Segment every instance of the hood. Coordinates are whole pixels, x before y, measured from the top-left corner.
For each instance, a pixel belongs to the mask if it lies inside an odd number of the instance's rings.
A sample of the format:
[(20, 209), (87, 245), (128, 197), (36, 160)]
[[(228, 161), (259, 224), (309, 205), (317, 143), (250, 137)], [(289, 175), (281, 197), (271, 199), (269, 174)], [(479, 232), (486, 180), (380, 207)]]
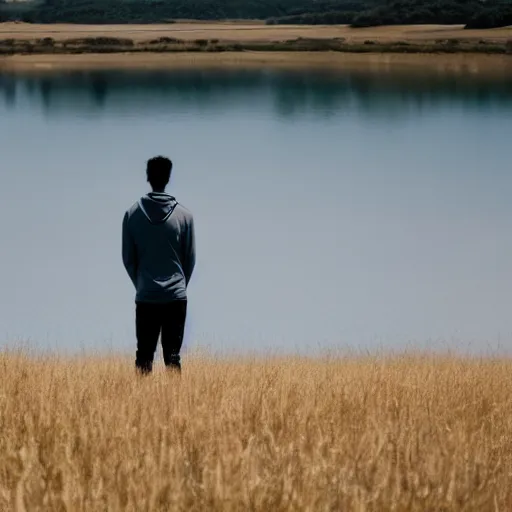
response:
[(152, 192), (141, 198), (139, 202), (139, 205), (142, 211), (152, 224), (156, 224), (165, 222), (173, 212), (177, 204), (178, 204), (175, 198), (165, 193), (160, 193)]

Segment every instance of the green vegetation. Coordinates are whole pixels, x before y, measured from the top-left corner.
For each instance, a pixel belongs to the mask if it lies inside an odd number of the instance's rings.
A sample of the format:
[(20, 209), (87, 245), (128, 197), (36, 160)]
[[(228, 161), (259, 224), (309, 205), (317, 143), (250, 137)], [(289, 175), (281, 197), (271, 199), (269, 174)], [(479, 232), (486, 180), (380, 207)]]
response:
[(367, 27), (385, 25), (416, 24), (464, 24), (468, 28), (489, 28), (512, 25), (512, 2), (508, 0), (388, 0), (381, 1), (376, 0), (348, 3), (339, 2), (336, 9), (320, 12), (316, 11), (268, 19), (267, 24), (350, 24), (354, 27)]
[(20, 21), (44, 23), (87, 23), (91, 24), (112, 23), (163, 23), (179, 19), (215, 20), (236, 19), (264, 19), (269, 24), (351, 24), (355, 27), (404, 24), (465, 24), (469, 28), (485, 28), (512, 25), (512, 0), (300, 0), (91, 0), (41, 0), (13, 3), (0, 0), (0, 21)]
[(75, 22), (96, 24), (107, 23), (145, 23), (166, 22), (178, 19), (215, 20), (236, 19), (264, 19), (309, 13), (323, 13), (335, 10), (350, 8), (355, 5), (360, 10), (362, 4), (360, 0), (351, 0), (351, 4), (344, 0), (320, 0), (312, 2), (311, 0), (146, 0), (45, 0), (29, 9), (21, 5), (19, 9), (14, 8), (4, 0), (0, 0), (0, 4), (4, 2), (4, 8), (0, 10), (0, 15), (5, 19), (18, 19), (22, 21), (47, 23), (54, 22)]
[(492, 28), (512, 24), (512, 2), (508, 0), (490, 0), (486, 2), (479, 0), (391, 0), (364, 11), (355, 17), (352, 22), (353, 27), (365, 27), (383, 25), (414, 24), (464, 24), (468, 28)]

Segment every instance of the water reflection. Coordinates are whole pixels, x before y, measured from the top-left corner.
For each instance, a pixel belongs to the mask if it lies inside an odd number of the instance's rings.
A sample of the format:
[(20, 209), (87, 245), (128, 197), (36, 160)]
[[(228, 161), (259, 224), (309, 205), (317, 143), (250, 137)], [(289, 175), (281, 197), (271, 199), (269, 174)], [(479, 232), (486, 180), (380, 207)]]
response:
[(42, 104), (47, 114), (57, 113), (72, 106), (74, 111), (99, 112), (109, 108), (132, 113), (138, 109), (158, 109), (163, 104), (181, 109), (199, 109), (206, 112), (214, 112), (246, 102), (248, 95), (269, 97), (276, 113), (285, 118), (307, 113), (319, 116), (328, 116), (338, 111), (355, 108), (371, 114), (397, 114), (408, 109), (417, 109), (446, 104), (468, 108), (499, 108), (512, 105), (512, 81), (505, 78), (487, 78), (479, 76), (421, 75), (386, 73), (288, 71), (284, 72), (263, 70), (177, 70), (140, 72), (113, 71), (77, 72), (19, 76), (0, 74), (0, 91), (6, 107), (14, 108), (27, 97), (37, 104)]

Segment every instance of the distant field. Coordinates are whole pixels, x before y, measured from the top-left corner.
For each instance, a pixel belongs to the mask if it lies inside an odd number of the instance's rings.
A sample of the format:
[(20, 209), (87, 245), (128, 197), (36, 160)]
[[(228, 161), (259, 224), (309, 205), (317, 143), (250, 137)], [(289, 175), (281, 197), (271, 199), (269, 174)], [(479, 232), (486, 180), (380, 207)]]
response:
[(131, 359), (110, 357), (64, 359), (0, 352), (0, 510), (5, 511), (220, 511), (325, 511), (408, 512), (441, 511), (490, 512), (512, 510), (512, 361), (505, 358), (472, 359), (422, 355), (311, 359), (304, 358), (232, 359), (219, 360), (197, 356), (186, 358), (182, 378), (165, 374), (160, 367), (154, 375), (141, 379), (135, 375)]
[(488, 30), (464, 30), (462, 26), (453, 26), (431, 25), (380, 27), (353, 29), (347, 26), (267, 26), (257, 22), (245, 23), (219, 23), (186, 22), (163, 25), (37, 25), (11, 23), (0, 24), (0, 39), (8, 38), (23, 39), (51, 37), (57, 40), (82, 37), (98, 37), (102, 36), (128, 38), (138, 42), (161, 37), (173, 37), (185, 40), (206, 39), (214, 39), (237, 41), (277, 41), (301, 37), (314, 38), (330, 38), (341, 37), (354, 42), (363, 42), (367, 40), (374, 40), (379, 42), (402, 41), (434, 41), (440, 39), (483, 40), (501, 42), (512, 40), (512, 27)]
[(492, 30), (464, 30), (462, 26), (446, 26), (434, 25), (381, 27), (361, 29), (353, 29), (347, 26), (267, 26), (259, 22), (244, 22), (206, 23), (190, 21), (163, 25), (39, 25), (12, 23), (0, 24), (0, 70), (9, 71), (76, 68), (148, 68), (184, 66), (267, 65), (283, 67), (369, 65), (373, 67), (400, 66), (473, 73), (512, 74), (512, 27)]

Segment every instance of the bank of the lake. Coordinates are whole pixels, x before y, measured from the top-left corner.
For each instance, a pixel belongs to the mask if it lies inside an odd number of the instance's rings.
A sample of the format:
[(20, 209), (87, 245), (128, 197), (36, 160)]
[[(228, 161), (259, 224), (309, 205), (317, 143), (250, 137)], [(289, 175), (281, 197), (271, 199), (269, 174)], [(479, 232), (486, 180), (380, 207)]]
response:
[[(0, 26), (0, 56), (25, 55), (43, 55), (145, 53), (226, 53), (271, 52), (288, 53), (303, 52), (336, 54), (341, 53), (372, 54), (376, 53), (397, 54), (431, 54), (436, 55), (455, 54), (486, 55), (490, 54), (512, 56), (512, 27), (489, 30), (464, 30), (463, 26), (426, 25), (353, 29), (345, 25), (331, 26), (284, 26), (269, 27), (256, 22), (236, 23), (193, 23), (189, 22), (166, 25), (38, 25), (5, 23)], [(318, 60), (317, 55), (308, 57), (308, 61)]]
[(379, 72), (404, 70), (410, 72), (443, 73), (470, 75), (504, 76), (512, 74), (512, 58), (506, 55), (468, 54), (428, 54), (384, 53), (284, 52), (239, 52), (205, 53), (184, 52), (180, 53), (117, 53), (103, 54), (99, 53), (83, 54), (14, 55), (0, 57), (0, 72), (12, 73), (69, 71), (74, 70), (145, 70), (199, 68), (212, 69), (235, 68), (303, 69), (307, 68), (328, 69), (364, 70)]

